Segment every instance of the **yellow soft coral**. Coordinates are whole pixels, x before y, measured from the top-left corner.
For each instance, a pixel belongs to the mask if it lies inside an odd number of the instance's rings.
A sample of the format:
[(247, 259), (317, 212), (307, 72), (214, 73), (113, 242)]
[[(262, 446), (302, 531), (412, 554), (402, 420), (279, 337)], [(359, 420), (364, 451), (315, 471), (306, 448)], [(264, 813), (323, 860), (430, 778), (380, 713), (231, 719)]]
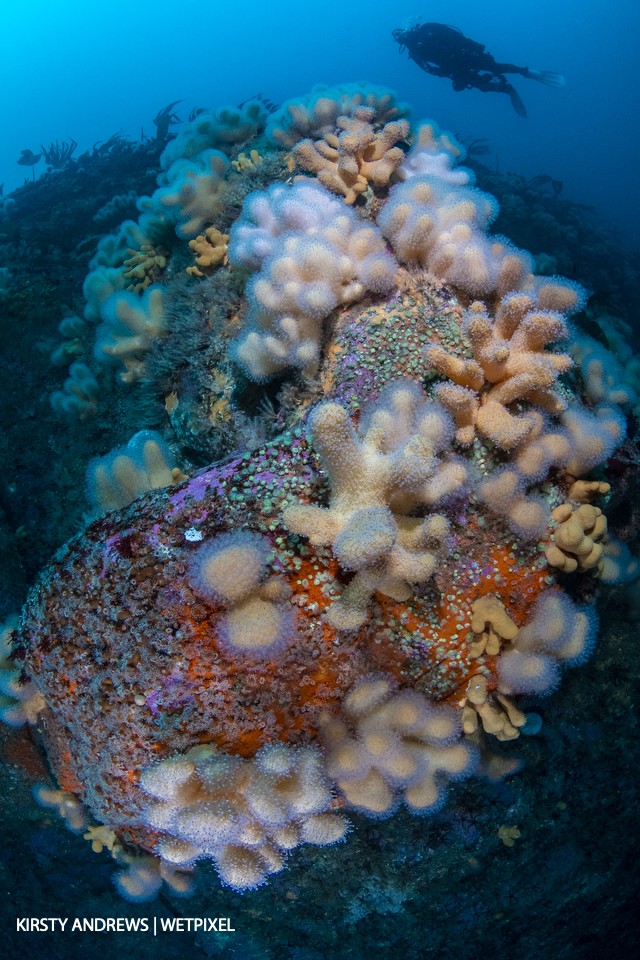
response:
[(496, 596), (488, 595), (477, 599), (472, 606), (471, 628), (475, 636), (470, 647), (470, 656), (477, 657), (484, 653), (491, 656), (499, 654), (501, 640), (513, 640), (517, 632), (517, 627), (508, 615), (502, 603)]
[(441, 402), (453, 415), (458, 429), (457, 438), (460, 445), (470, 445), (476, 429), (502, 450), (511, 450), (523, 442), (539, 425), (539, 419), (530, 413), (514, 414), (508, 408), (513, 404), (525, 401), (548, 412), (559, 414), (567, 405), (554, 388), (558, 376), (573, 366), (570, 356), (544, 351), (547, 345), (567, 336), (567, 328), (561, 316), (556, 312), (540, 309), (540, 298), (529, 294), (512, 294), (501, 301), (492, 322), (483, 303), (474, 302), (467, 313), (463, 328), (474, 359), (461, 359), (438, 345), (429, 346), (425, 352), (427, 365), (435, 372), (449, 378), (453, 383), (437, 387), (435, 392)]
[(513, 847), (516, 840), (520, 838), (521, 832), (517, 826), (510, 826), (504, 825), (498, 828), (497, 835), (504, 845), (508, 847)]
[(264, 159), (257, 150), (252, 149), (248, 156), (243, 152), (239, 153), (237, 158), (231, 162), (231, 166), (238, 172), (250, 175), (256, 173), (259, 167), (263, 162)]
[[(464, 732), (469, 735), (475, 733), (480, 723), (485, 732), (494, 735), (500, 740), (511, 740), (519, 736), (519, 730), (526, 722), (526, 716), (504, 695), (496, 692), (490, 692), (487, 679), (483, 674), (476, 674), (469, 680), (462, 703), (463, 708), (462, 721)], [(471, 657), (476, 658), (498, 656), (503, 643), (513, 641), (518, 633), (518, 627), (509, 616), (499, 598), (494, 595), (486, 595), (476, 600), (471, 607), (471, 635), (469, 653)]]
[(126, 289), (138, 293), (144, 292), (149, 285), (158, 280), (160, 275), (165, 268), (169, 252), (160, 246), (155, 246), (152, 242), (142, 244), (139, 250), (128, 249), (129, 256), (123, 262), (125, 279), (129, 282)]
[(105, 848), (112, 853), (116, 845), (117, 839), (115, 832), (110, 828), (104, 825), (94, 825), (88, 827), (86, 831), (83, 835), (83, 838), (91, 843), (92, 850), (97, 853), (101, 853)]
[(569, 488), (568, 493), (569, 498), (579, 503), (589, 503), (594, 497), (607, 494), (610, 490), (610, 484), (604, 481), (586, 480), (575, 480)]
[(338, 117), (336, 124), (340, 132), (326, 134), (321, 141), (302, 140), (294, 149), (295, 158), (301, 168), (317, 174), (319, 181), (334, 193), (343, 194), (346, 204), (353, 204), (359, 195), (366, 191), (370, 183), (376, 186), (383, 186), (388, 184), (393, 174), (404, 158), (404, 150), (394, 145), (408, 136), (409, 124), (404, 120), (387, 123), (381, 130), (376, 131), (373, 125), (374, 111), (368, 108), (358, 108), (351, 117)]
[(192, 276), (203, 277), (211, 273), (215, 267), (228, 263), (227, 252), (229, 235), (221, 233), (220, 229), (213, 227), (208, 227), (204, 233), (189, 241), (189, 246), (195, 255), (195, 265), (186, 268), (186, 272)]
[(520, 734), (520, 728), (526, 724), (526, 715), (517, 708), (513, 702), (501, 693), (489, 691), (486, 677), (476, 674), (468, 683), (463, 704), (462, 723), (465, 734), (470, 735), (476, 732), (480, 723), (484, 732), (492, 735), (501, 741), (516, 739)]
[(554, 537), (554, 542), (546, 548), (545, 553), (548, 563), (566, 573), (577, 571), (591, 571), (597, 576), (602, 571), (604, 564), (603, 554), (607, 536), (607, 519), (599, 508), (585, 503), (576, 508), (565, 502), (552, 512), (552, 517), (558, 524)]

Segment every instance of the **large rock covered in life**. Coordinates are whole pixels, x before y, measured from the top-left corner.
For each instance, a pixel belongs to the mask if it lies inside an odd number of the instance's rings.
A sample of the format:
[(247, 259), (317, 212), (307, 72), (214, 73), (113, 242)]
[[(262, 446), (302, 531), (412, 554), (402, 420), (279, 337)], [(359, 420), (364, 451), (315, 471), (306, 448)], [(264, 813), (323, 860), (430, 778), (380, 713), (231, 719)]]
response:
[[(400, 599), (375, 591), (367, 600), (360, 625), (344, 630), (331, 614), (354, 578), (353, 570), (342, 569), (330, 545), (314, 546), (307, 537), (292, 533), (285, 522), (287, 508), (326, 505), (330, 491), (309, 432), (303, 425), (263, 448), (217, 466), (174, 487), (152, 493), (121, 512), (96, 521), (63, 549), (25, 608), (19, 638), (27, 668), (47, 703), (43, 730), (56, 775), (64, 788), (77, 794), (98, 819), (151, 847), (154, 839), (141, 814), (147, 798), (138, 785), (141, 771), (157, 760), (184, 752), (200, 743), (212, 743), (234, 755), (252, 758), (263, 745), (282, 742), (294, 745), (320, 743), (321, 716), (338, 711), (343, 698), (361, 679), (382, 674), (439, 702), (459, 696), (480, 665), (470, 655), (468, 639), (473, 602), (489, 592), (500, 598), (515, 622), (523, 622), (550, 574), (537, 542), (517, 539), (471, 501), (466, 473), (444, 499), (436, 514), (447, 521), (446, 543), (434, 544), (434, 573)], [(389, 384), (411, 388), (426, 345), (459, 322), (460, 309), (454, 299), (416, 288), (341, 318), (322, 378), (327, 397), (354, 417)], [(247, 594), (264, 607), (247, 613), (246, 626), (237, 612)], [(437, 455), (443, 464), (459, 466), (458, 455), (446, 450)], [(252, 612), (262, 636), (252, 642)], [(434, 475), (432, 453), (425, 473)], [(369, 490), (372, 504), (380, 492)]]

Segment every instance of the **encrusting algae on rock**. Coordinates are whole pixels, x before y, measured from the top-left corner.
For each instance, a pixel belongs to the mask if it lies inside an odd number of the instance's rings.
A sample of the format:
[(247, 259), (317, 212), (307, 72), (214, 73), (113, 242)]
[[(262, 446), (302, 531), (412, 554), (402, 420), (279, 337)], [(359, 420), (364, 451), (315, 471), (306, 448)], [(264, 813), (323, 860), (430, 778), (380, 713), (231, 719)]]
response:
[[(592, 401), (571, 358), (571, 315), (581, 307), (584, 293), (574, 282), (534, 275), (530, 255), (487, 231), (497, 212), (495, 200), (474, 187), (460, 145), (430, 122), (411, 128), (390, 90), (345, 84), (284, 104), (269, 120), (254, 109), (242, 140), (198, 119), (169, 145), (158, 193), (140, 203), (138, 233), (171, 246), (162, 274), (146, 292), (125, 290), (124, 270), (134, 254), (114, 237), (114, 263), (95, 262), (88, 315), (99, 314), (97, 359), (119, 359), (130, 390), (154, 369), (147, 358), (171, 340), (171, 303), (188, 290), (225, 291), (228, 307), (218, 376), (232, 386), (228, 431), (239, 430), (245, 404), (279, 396), (272, 438), (186, 477), (150, 435), (163, 469), (145, 472), (131, 453), (137, 498), (128, 507), (115, 470), (103, 464), (96, 507), (119, 509), (97, 519), (61, 550), (32, 592), (12, 636), (13, 657), (2, 662), (17, 701), (16, 670), (38, 712), (24, 710), (24, 719), (36, 723), (64, 796), (75, 795), (91, 819), (113, 833), (123, 892), (136, 900), (155, 895), (164, 879), (176, 889), (198, 859), (212, 860), (223, 882), (238, 890), (255, 887), (283, 867), (287, 853), (302, 843), (327, 846), (348, 836), (350, 809), (384, 817), (402, 803), (414, 813), (432, 813), (445, 803), (448, 782), (482, 772), (492, 739), (515, 740), (529, 721), (517, 698), (550, 694), (565, 667), (578, 665), (592, 653), (597, 629), (595, 602), (601, 583), (628, 581), (639, 572), (625, 545), (606, 536), (606, 484), (590, 477), (624, 441), (626, 388)], [(209, 278), (183, 265), (197, 231), (226, 243)], [(176, 389), (170, 409), (190, 403)], [(240, 147), (261, 158), (248, 168)], [(136, 862), (127, 851), (138, 848), (150, 855)], [(299, 163), (292, 181), (288, 148)]]

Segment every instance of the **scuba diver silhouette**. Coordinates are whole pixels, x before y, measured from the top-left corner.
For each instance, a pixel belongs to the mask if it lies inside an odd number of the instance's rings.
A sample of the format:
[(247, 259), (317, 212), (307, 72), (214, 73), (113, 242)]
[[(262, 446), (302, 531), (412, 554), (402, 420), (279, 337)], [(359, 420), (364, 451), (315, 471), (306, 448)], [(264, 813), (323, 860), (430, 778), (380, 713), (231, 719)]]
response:
[(527, 112), (516, 90), (507, 79), (506, 74), (517, 74), (553, 87), (562, 87), (566, 83), (562, 75), (546, 71), (538, 71), (508, 63), (497, 62), (482, 44), (467, 37), (457, 28), (438, 23), (423, 23), (408, 28), (394, 30), (391, 35), (400, 45), (400, 54), (407, 50), (409, 57), (423, 70), (431, 75), (450, 78), (455, 91), (475, 88), (485, 92), (507, 93), (515, 112), (521, 117), (526, 118)]

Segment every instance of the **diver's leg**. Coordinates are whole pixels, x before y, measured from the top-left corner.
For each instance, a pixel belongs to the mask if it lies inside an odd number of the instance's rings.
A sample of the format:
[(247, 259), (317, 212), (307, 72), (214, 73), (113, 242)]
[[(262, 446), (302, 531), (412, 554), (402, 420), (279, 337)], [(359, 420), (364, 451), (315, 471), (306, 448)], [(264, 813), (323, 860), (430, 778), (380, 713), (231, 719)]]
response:
[(508, 95), (515, 112), (522, 118), (527, 118), (527, 112), (523, 102), (515, 89), (509, 84), (507, 84), (508, 90), (504, 90)]
[(529, 69), (527, 71), (523, 76), (527, 78), (536, 80), (541, 83), (550, 87), (561, 88), (566, 85), (566, 81), (563, 75), (549, 71), (540, 71)]
[(516, 113), (523, 118), (527, 118), (527, 111), (522, 101), (514, 87), (508, 82), (504, 76), (492, 76), (485, 74), (478, 77), (475, 86), (484, 92), (494, 92), (507, 94)]
[(494, 62), (494, 72), (497, 74), (516, 74), (527, 77), (529, 73), (529, 68), (507, 63), (502, 63)]
[(541, 71), (506, 63), (505, 64), (495, 63), (495, 72), (502, 74), (516, 74), (524, 77), (528, 79), (533, 79), (548, 86), (559, 88), (565, 86), (565, 79), (563, 75), (549, 71)]

